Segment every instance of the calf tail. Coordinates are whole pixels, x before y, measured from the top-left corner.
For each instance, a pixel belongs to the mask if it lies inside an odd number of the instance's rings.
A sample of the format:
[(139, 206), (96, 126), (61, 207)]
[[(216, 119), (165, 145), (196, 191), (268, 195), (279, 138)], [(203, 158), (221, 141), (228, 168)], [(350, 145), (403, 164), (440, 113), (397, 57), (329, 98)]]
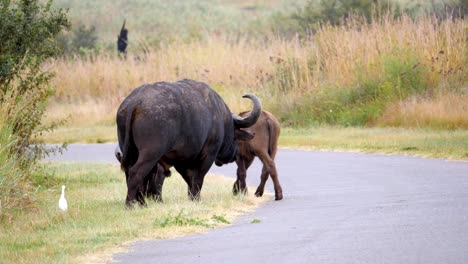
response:
[(266, 119), (267, 128), (268, 132), (268, 136), (269, 140), (268, 145), (268, 153), (271, 158), (273, 151), (274, 139), (273, 135), (274, 131), (274, 128), (272, 124), (270, 119)]
[(122, 154), (121, 169), (125, 172), (129, 166), (130, 166), (132, 161), (136, 157), (130, 158), (135, 155), (131, 154), (133, 146), (130, 146), (135, 143), (133, 143), (131, 126), (132, 126), (133, 113), (137, 104), (131, 104), (128, 108), (126, 113), (125, 126), (124, 138), (122, 150)]

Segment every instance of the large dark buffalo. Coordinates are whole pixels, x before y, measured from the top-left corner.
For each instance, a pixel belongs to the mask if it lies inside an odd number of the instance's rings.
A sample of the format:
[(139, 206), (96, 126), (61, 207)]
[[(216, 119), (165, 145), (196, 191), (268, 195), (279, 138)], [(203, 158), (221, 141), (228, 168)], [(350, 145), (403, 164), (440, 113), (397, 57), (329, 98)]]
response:
[[(145, 178), (152, 174), (157, 175), (164, 175), (164, 173), (157, 173), (160, 168), (158, 164), (165, 164), (169, 166), (174, 166), (188, 184), (189, 195), (191, 199), (198, 199), (202, 188), (204, 177), (214, 162), (219, 166), (235, 161), (238, 151), (238, 140), (249, 140), (253, 138), (253, 134), (240, 129), (252, 126), (257, 120), (261, 112), (261, 106), (259, 100), (254, 96), (249, 94), (242, 96), (252, 100), (254, 105), (250, 115), (241, 118), (233, 114), (218, 94), (210, 88), (207, 84), (190, 80), (183, 80), (174, 83), (164, 82), (143, 85), (132, 91), (119, 107), (116, 118), (119, 146), (122, 151), (121, 166), (126, 175), (128, 192), (126, 199), (126, 205), (131, 205), (136, 201), (144, 205)], [(162, 182), (158, 178), (155, 182)]]
[[(233, 187), (234, 194), (236, 194), (240, 191), (245, 193), (247, 190), (245, 179), (247, 170), (256, 156), (260, 159), (263, 164), (261, 176), (261, 182), (255, 193), (256, 196), (262, 196), (264, 192), (265, 184), (270, 174), (274, 184), (275, 196), (275, 200), (280, 200), (283, 198), (282, 189), (278, 179), (278, 174), (274, 160), (277, 152), (277, 144), (280, 133), (280, 126), (279, 122), (274, 115), (263, 110), (257, 122), (252, 126), (248, 130), (256, 136), (250, 141), (239, 141), (239, 152), (236, 161), (238, 167), (237, 172), (237, 179)], [(249, 112), (244, 112), (239, 115), (242, 116), (248, 116)]]

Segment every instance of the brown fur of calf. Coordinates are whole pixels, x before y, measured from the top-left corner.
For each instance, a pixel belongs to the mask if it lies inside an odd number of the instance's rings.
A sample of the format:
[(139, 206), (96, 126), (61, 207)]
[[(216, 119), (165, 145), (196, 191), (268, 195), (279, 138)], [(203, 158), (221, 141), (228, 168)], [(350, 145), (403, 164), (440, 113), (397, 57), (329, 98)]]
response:
[[(263, 164), (261, 176), (261, 181), (255, 193), (255, 195), (259, 197), (263, 195), (266, 181), (267, 181), (269, 175), (272, 178), (275, 192), (275, 200), (280, 200), (283, 198), (282, 189), (278, 179), (278, 175), (274, 159), (277, 152), (277, 146), (280, 133), (280, 124), (276, 117), (272, 114), (263, 110), (257, 122), (251, 128), (245, 129), (256, 135), (251, 141), (239, 141), (239, 153), (237, 156), (236, 162), (238, 167), (237, 172), (237, 179), (233, 187), (233, 193), (236, 194), (239, 192), (247, 192), (247, 188), (245, 180), (247, 175), (247, 170), (252, 163), (255, 157), (259, 158)], [(244, 112), (239, 115), (241, 116), (245, 116), (249, 114), (249, 112)]]

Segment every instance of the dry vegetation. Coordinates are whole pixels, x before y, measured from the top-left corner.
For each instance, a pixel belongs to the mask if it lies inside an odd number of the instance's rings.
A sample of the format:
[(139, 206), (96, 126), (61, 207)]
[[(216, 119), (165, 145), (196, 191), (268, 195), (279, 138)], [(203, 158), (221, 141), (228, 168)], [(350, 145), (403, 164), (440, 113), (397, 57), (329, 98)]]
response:
[[(141, 84), (190, 78), (206, 82), (218, 91), (235, 112), (248, 108), (241, 96), (245, 92), (254, 92), (260, 96), (265, 107), (279, 116), (285, 125), (308, 125), (316, 123), (323, 123), (412, 126), (432, 126), (433, 121), (441, 128), (468, 127), (468, 115), (464, 114), (468, 106), (466, 98), (467, 33), (465, 20), (451, 20), (439, 21), (432, 17), (423, 17), (415, 21), (405, 16), (399, 19), (386, 18), (367, 26), (358, 19), (352, 19), (345, 26), (337, 27), (325, 26), (310, 39), (283, 40), (273, 36), (261, 41), (241, 37), (235, 40), (223, 35), (215, 35), (205, 40), (190, 42), (178, 42), (149, 49), (145, 54), (131, 55), (125, 60), (109, 54), (104, 54), (88, 57), (64, 58), (52, 63), (58, 74), (54, 81), (56, 96), (49, 111), (49, 118), (70, 116), (69, 125), (109, 124), (113, 122), (115, 110), (123, 98), (134, 88)], [(376, 112), (376, 117), (369, 118), (362, 122), (354, 122), (342, 108), (336, 108), (338, 104), (365, 112)], [(458, 105), (443, 103), (450, 98), (457, 98)], [(330, 117), (329, 110), (341, 111), (341, 115), (336, 114)], [(375, 87), (369, 92), (366, 87), (371, 82)], [(362, 110), (360, 104), (376, 107)], [(387, 94), (383, 97), (372, 97), (375, 93)]]
[(382, 114), (381, 122), (392, 126), (415, 127), (434, 127), (455, 129), (456, 128), (468, 128), (468, 94), (445, 93), (431, 98), (420, 98), (414, 97), (402, 102), (397, 102), (387, 108), (383, 115)]

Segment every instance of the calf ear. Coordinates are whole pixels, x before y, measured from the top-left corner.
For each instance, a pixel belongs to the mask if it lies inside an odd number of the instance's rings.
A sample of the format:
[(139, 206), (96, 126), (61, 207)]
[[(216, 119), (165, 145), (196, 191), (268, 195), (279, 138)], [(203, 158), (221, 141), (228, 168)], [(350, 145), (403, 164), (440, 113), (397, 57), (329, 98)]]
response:
[(246, 130), (236, 129), (235, 132), (235, 138), (239, 140), (247, 141), (253, 139), (255, 135), (256, 134), (249, 132), (251, 131)]

